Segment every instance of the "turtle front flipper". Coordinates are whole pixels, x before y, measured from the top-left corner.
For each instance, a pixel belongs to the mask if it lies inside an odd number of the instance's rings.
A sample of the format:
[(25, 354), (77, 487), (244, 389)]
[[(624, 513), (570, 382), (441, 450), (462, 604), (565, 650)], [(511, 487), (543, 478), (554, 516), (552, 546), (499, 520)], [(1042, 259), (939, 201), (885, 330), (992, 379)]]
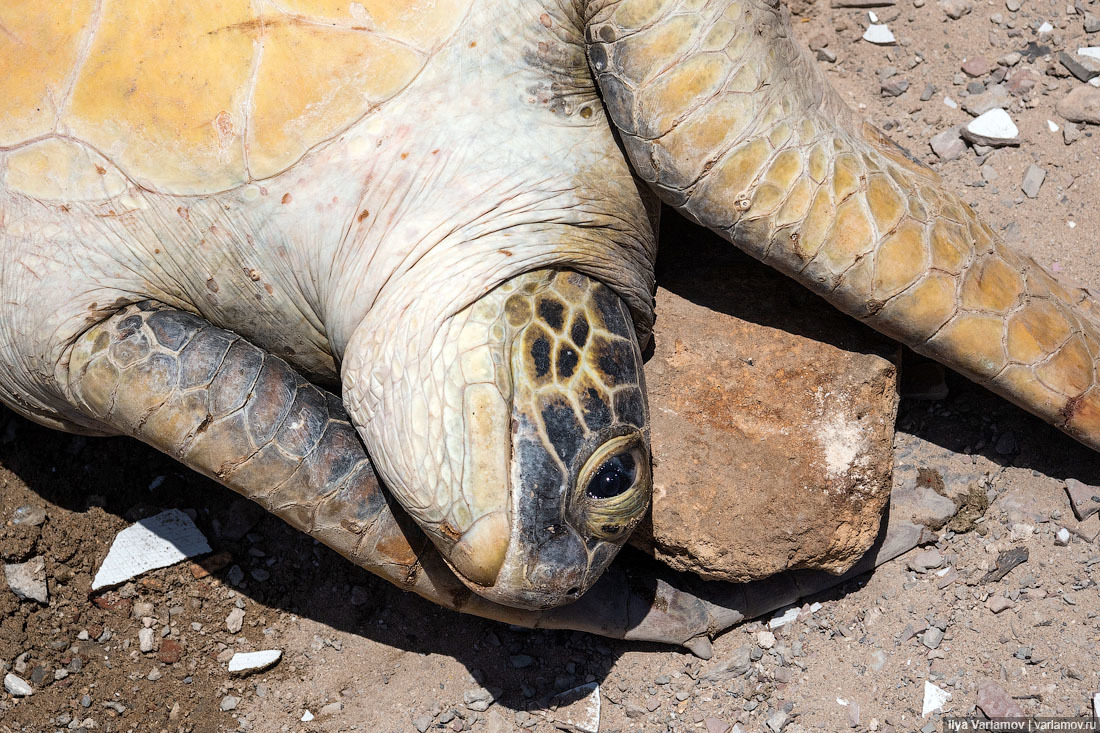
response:
[(420, 552), (430, 544), (410, 522), (399, 523), (338, 397), (304, 380), (287, 362), (194, 315), (146, 301), (124, 309), (85, 332), (73, 346), (69, 363), (69, 390), (77, 407), (94, 419), (150, 445), (250, 499), (364, 567), (401, 586), (409, 586), (417, 571)]
[(1031, 259), (1008, 248), (959, 197), (947, 191), (935, 173), (913, 159), (847, 108), (791, 36), (789, 18), (779, 4), (764, 0), (598, 0), (589, 4), (586, 32), (590, 62), (634, 168), (665, 201), (759, 259), (785, 272), (851, 315), (959, 371), (1055, 425), (1094, 449), (1100, 449), (1100, 306), (1086, 291), (1062, 286)]
[(91, 418), (153, 446), (259, 504), (361, 566), (403, 588), (451, 609), (523, 626), (576, 629), (609, 636), (688, 645), (698, 651), (706, 636), (741, 619), (715, 622), (720, 615), (700, 599), (650, 575), (630, 582), (620, 567), (601, 580), (577, 604), (549, 610), (528, 610), (497, 604), (472, 592), (456, 577), (427, 538), (381, 488), (370, 461), (338, 397), (304, 380), (286, 362), (191, 314), (147, 302), (130, 306), (87, 331), (73, 346), (69, 362), (69, 390), (76, 406)]

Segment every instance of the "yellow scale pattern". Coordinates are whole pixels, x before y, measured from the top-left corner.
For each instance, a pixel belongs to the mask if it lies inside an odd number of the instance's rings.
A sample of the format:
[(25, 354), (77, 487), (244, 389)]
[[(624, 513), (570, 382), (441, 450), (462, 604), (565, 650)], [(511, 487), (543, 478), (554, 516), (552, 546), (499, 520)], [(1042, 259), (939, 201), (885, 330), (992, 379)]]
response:
[(847, 312), (956, 369), (1061, 428), (1089, 446), (1100, 449), (1100, 308), (1086, 291), (1064, 287), (1029, 258), (1006, 247), (962, 200), (945, 190), (937, 176), (856, 117), (832, 91), (809, 58), (790, 37), (789, 20), (779, 6), (758, 0), (605, 0), (590, 7), (589, 51), (613, 120), (625, 132), (624, 143), (638, 172), (669, 202), (760, 259), (788, 273)]
[(199, 194), (223, 190), (284, 171), (317, 144), (331, 138), (404, 89), (458, 25), (472, 0), (280, 0), (279, 4), (241, 0), (212, 0), (200, 6), (168, 0), (80, 0), (46, 5), (30, 0), (5, 0), (0, 6), (0, 95), (6, 106), (0, 125), (0, 150), (56, 135), (70, 142), (67, 148), (58, 148), (58, 165), (72, 167), (88, 146), (108, 159), (132, 180), (149, 189), (169, 194)]

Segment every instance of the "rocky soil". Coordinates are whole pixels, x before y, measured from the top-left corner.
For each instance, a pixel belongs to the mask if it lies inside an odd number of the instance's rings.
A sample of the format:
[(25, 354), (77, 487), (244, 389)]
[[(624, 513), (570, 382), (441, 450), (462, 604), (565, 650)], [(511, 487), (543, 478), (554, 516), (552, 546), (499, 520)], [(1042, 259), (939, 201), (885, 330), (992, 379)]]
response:
[[(895, 441), (896, 489), (921, 496), (935, 534), (929, 545), (802, 605), (789, 624), (748, 623), (717, 638), (710, 661), (667, 649), (562, 632), (533, 632), (452, 614), (401, 593), (153, 451), (122, 439), (96, 440), (53, 433), (0, 410), (0, 561), (24, 565), (5, 578), (25, 599), (0, 584), (0, 731), (211, 731), (539, 731), (590, 725), (589, 697), (571, 705), (558, 694), (589, 683), (598, 685), (601, 731), (787, 731), (939, 731), (943, 716), (970, 714), (1088, 715), (1100, 685), (1100, 516), (1075, 517), (1066, 484), (1087, 513), (1100, 480), (1100, 459), (1071, 440), (950, 373), (941, 381), (935, 368), (906, 355), (902, 364), (902, 395), (900, 404)], [(1088, 61), (1076, 49), (1100, 45), (1100, 4), (1035, 1), (907, 0), (873, 10), (897, 41), (888, 47), (860, 40), (871, 22), (865, 9), (826, 6), (798, 5), (795, 27), (846, 99), (959, 190), (1004, 236), (1065, 278), (1100, 289), (1100, 126), (1066, 120), (1098, 114)], [(89, 598), (90, 580), (117, 532), (135, 520), (172, 507), (190, 512), (215, 549), (202, 566), (185, 563), (150, 573), (114, 591)], [(955, 137), (990, 101), (1004, 109), (1018, 131), (1016, 145), (981, 147)], [(227, 670), (233, 652), (278, 648), (284, 656), (271, 670), (239, 678)], [(923, 716), (928, 697), (942, 700), (942, 707)], [(35, 600), (45, 579), (48, 601)]]

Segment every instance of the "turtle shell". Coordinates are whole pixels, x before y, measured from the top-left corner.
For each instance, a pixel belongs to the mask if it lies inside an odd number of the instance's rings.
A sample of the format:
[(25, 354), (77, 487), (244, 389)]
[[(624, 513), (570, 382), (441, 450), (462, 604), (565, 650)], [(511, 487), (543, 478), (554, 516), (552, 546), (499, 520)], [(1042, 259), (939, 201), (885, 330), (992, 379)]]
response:
[(224, 190), (284, 172), (312, 148), (335, 136), (405, 89), (462, 20), (471, 0), (278, 0), (213, 0), (199, 3), (174, 0), (77, 0), (47, 4), (36, 0), (6, 0), (0, 4), (0, 69), (0, 96), (5, 106), (0, 122), (0, 152), (8, 148), (2, 173), (7, 187), (54, 199), (58, 193), (117, 189), (127, 179), (149, 190), (172, 194), (201, 194)]

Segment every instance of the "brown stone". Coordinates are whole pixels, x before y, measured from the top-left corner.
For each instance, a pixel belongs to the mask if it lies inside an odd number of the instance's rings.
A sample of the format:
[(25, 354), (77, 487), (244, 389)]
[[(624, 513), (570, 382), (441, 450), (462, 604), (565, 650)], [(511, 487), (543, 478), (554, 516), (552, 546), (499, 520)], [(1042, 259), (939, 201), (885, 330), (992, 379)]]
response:
[(657, 319), (652, 356), (646, 364), (654, 455), (654, 499), (651, 519), (636, 531), (633, 542), (674, 568), (717, 579), (746, 581), (797, 568), (821, 568), (837, 574), (849, 568), (874, 542), (891, 488), (892, 443), (897, 402), (897, 345), (846, 316), (781, 275), (734, 251), (732, 246), (666, 212), (658, 269)]
[(1100, 89), (1086, 85), (1082, 85), (1074, 89), (1057, 103), (1056, 110), (1061, 117), (1072, 122), (1095, 124), (1100, 124)]
[(183, 651), (183, 647), (178, 641), (171, 639), (164, 639), (161, 643), (157, 657), (160, 662), (167, 664), (174, 664), (178, 662), (182, 656)]
[(125, 616), (129, 616), (132, 605), (132, 598), (123, 598), (116, 593), (109, 592), (92, 598), (93, 604), (102, 610)]
[(977, 705), (987, 717), (992, 719), (1023, 718), (1025, 713), (1018, 703), (1002, 688), (994, 682), (986, 680), (979, 687), (977, 698)]
[(200, 579), (206, 577), (223, 569), (229, 565), (232, 561), (232, 555), (227, 551), (220, 551), (214, 554), (195, 562), (190, 563), (189, 568), (192, 575), (195, 579)]

